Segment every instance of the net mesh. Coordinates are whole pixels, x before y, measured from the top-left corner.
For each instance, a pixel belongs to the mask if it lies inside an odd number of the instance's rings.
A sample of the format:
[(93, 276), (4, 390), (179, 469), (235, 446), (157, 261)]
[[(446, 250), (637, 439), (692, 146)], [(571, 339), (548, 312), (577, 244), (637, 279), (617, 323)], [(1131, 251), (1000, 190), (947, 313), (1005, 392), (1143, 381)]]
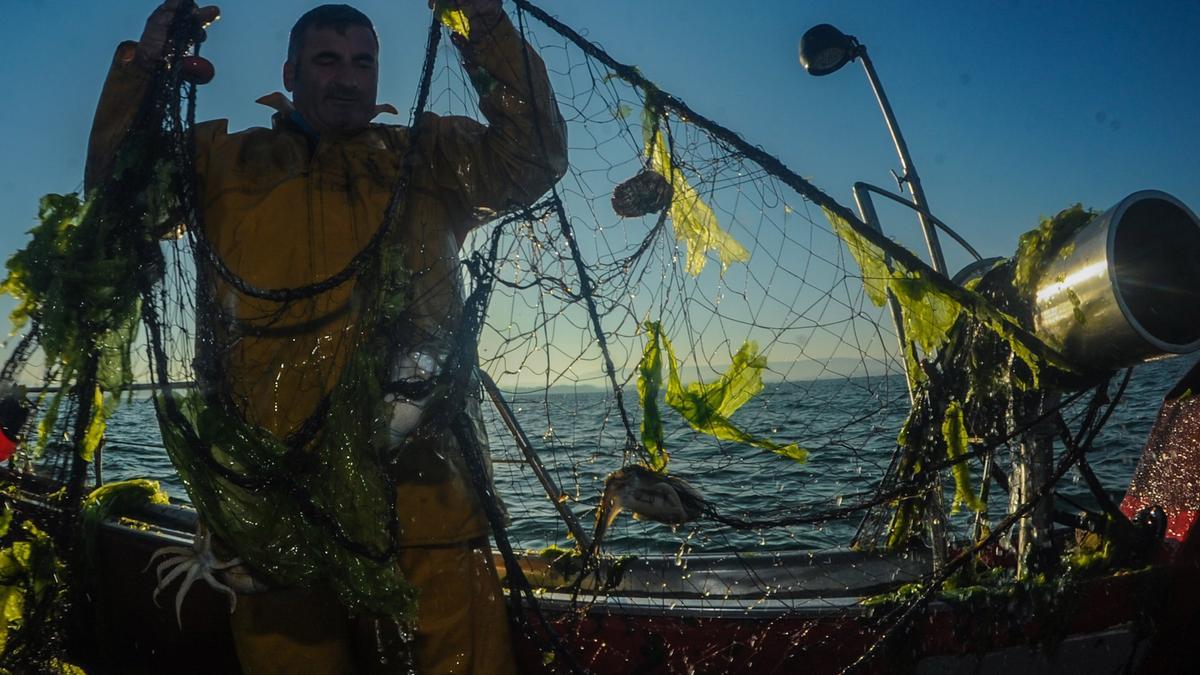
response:
[[(834, 655), (845, 668), (863, 664), (908, 628), (912, 614), (952, 575), (971, 567), (1073, 467), (1106, 419), (1105, 384), (1048, 402), (1031, 379), (1068, 367), (1022, 328), (1022, 310), (999, 293), (960, 289), (768, 154), (690, 108), (525, 0), (511, 8), (519, 32), (544, 60), (569, 139), (569, 165), (563, 178), (530, 204), (509, 205), (469, 234), (458, 261), (425, 291), (435, 296), (459, 282), (466, 291), (448, 327), (413, 321), (415, 279), (441, 264), (416, 265), (398, 226), (422, 168), (403, 160), (382, 223), (347, 260), (290, 287), (264, 288), (226, 260), (240, 253), (209, 241), (196, 200), (190, 136), (195, 91), (170, 71), (161, 71), (141, 126), (153, 132), (143, 153), (158, 170), (104, 186), (89, 208), (121, 222), (138, 222), (157, 254), (128, 274), (145, 331), (133, 347), (135, 360), (121, 378), (97, 385), (95, 345), (124, 324), (92, 332), (81, 363), (20, 353), (10, 359), (7, 381), (30, 377), (76, 385), (45, 436), (72, 440), (51, 445), (40, 463), (71, 486), (67, 505), (83, 502), (89, 428), (137, 373), (154, 381), (165, 443), (205, 521), (260, 572), (289, 583), (331, 582), (348, 605), (402, 617), (411, 610), (409, 590), (392, 565), (397, 544), (394, 449), (380, 447), (399, 401), (420, 404), (422, 420), (412, 435), (453, 445), (484, 503), (513, 588), (535, 607), (530, 585), (545, 585), (555, 630), (535, 632), (551, 650), (563, 634), (574, 646), (558, 650), (563, 667), (607, 667), (641, 658), (595, 636), (586, 614), (605, 598), (601, 585), (631, 590), (643, 607), (669, 616), (684, 599), (720, 609), (775, 612), (724, 641), (695, 666), (718, 669), (778, 652), (777, 640)], [(281, 435), (250, 412), (254, 405), (217, 386), (236, 340), (213, 312), (223, 284), (251, 299), (237, 321), (264, 330), (285, 328), (323, 311), (322, 297), (353, 286), (366, 298), (363, 316), (342, 328), (334, 348), (300, 364), (336, 383)], [(1061, 416), (1068, 440), (1044, 483), (1009, 504), (978, 489), (1012, 469), (1005, 447), (1035, 425)], [(426, 111), (479, 117), (477, 82), (433, 23), (414, 121)], [(895, 587), (897, 579), (926, 583), (847, 635), (833, 635), (807, 611), (837, 610)], [(953, 374), (983, 354), (995, 391), (979, 406)], [(827, 554), (840, 572), (818, 583), (805, 575), (817, 553), (853, 542), (874, 554)], [(424, 377), (394, 378), (395, 355), (435, 354)], [(167, 205), (122, 211), (110, 205), (129, 192), (175, 195)], [(543, 551), (547, 566), (518, 569), (513, 551)], [(908, 339), (903, 348), (885, 298), (898, 298)], [(507, 519), (491, 496), (486, 440)], [(948, 541), (957, 541), (963, 554), (932, 564)], [(190, 52), (190, 39), (179, 32), (173, 59)], [(163, 231), (181, 221), (183, 236), (159, 240)], [(534, 65), (527, 55), (511, 69), (531, 75)], [(527, 114), (550, 120), (534, 100)], [(532, 150), (545, 153), (547, 138), (537, 136)], [(961, 442), (944, 425), (962, 426)]]

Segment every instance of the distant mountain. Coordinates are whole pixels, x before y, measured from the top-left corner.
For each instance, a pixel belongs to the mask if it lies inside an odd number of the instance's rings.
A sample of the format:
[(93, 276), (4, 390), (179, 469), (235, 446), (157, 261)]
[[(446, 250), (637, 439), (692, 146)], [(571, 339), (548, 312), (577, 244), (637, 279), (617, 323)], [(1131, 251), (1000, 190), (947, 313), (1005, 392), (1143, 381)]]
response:
[[(776, 362), (769, 362), (763, 377), (765, 383), (809, 381), (820, 380), (833, 380), (902, 374), (894, 368), (890, 371), (878, 360), (862, 360), (845, 357), (837, 357), (824, 361), (807, 360)], [(594, 394), (608, 391), (607, 377), (600, 373), (592, 373), (580, 378), (580, 382), (550, 386), (549, 392), (556, 394)], [(686, 383), (697, 381), (713, 382), (730, 364), (726, 363), (707, 367), (683, 365), (680, 369), (680, 378)], [(533, 386), (523, 386), (512, 389), (506, 386), (503, 377), (498, 384), (506, 394), (527, 394), (544, 392), (545, 388)], [(631, 390), (636, 380), (630, 380)]]

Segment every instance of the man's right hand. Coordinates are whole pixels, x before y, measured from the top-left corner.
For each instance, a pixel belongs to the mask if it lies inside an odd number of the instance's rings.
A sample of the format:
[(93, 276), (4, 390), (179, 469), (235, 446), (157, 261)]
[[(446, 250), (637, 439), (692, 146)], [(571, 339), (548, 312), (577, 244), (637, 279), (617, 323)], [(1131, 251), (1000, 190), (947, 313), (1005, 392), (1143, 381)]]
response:
[(162, 57), (173, 21), (182, 6), (187, 5), (200, 35), (203, 36), (203, 30), (220, 16), (220, 9), (216, 6), (197, 7), (191, 0), (165, 0), (148, 18), (143, 32), (138, 44), (136, 55), (140, 63), (150, 66), (157, 63)]

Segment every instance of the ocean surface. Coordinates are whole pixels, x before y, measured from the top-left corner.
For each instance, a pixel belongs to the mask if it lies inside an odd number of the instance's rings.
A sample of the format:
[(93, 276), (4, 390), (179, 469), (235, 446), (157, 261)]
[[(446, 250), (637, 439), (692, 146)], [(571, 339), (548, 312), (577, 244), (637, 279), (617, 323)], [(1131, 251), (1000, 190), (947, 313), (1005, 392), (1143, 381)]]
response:
[[(883, 475), (908, 405), (902, 379), (894, 377), (867, 382), (832, 380), (770, 385), (734, 418), (757, 434), (800, 444), (810, 450), (808, 462), (800, 463), (758, 449), (707, 440), (664, 412), (667, 448), (671, 451), (670, 472), (694, 485), (722, 514), (751, 518), (812, 513), (861, 501)], [(523, 429), (584, 528), (590, 532), (606, 475), (622, 466), (626, 434), (611, 396), (596, 391), (511, 394), (510, 402)], [(861, 514), (819, 525), (746, 531), (733, 529), (705, 520), (673, 528), (620, 515), (606, 537), (606, 547), (615, 552), (674, 553), (836, 548), (847, 544), (858, 526)], [(1119, 496), (1127, 486), (1164, 393), (1197, 359), (1186, 356), (1147, 364), (1136, 369), (1124, 399), (1098, 438), (1089, 460), (1105, 487)], [(487, 404), (496, 486), (511, 516), (510, 536), (518, 547), (541, 548), (551, 544), (568, 545), (567, 530), (509, 434)], [(152, 404), (142, 398), (125, 404), (111, 418), (102, 468), (105, 482), (141, 476), (159, 481), (174, 499), (188, 498), (162, 447)], [(1059, 487), (1059, 494), (1086, 504), (1095, 502), (1079, 476), (1072, 471)], [(995, 519), (1004, 513), (1006, 497), (993, 488), (989, 514)], [(970, 521), (969, 514), (960, 513), (953, 519), (960, 528)]]

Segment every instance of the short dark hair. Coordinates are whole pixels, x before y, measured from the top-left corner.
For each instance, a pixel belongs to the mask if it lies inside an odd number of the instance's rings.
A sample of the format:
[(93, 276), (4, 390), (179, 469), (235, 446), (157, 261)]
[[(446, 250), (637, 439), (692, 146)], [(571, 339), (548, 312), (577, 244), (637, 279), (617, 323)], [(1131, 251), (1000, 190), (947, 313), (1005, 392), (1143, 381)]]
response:
[(316, 7), (302, 15), (291, 30), (287, 53), (287, 61), (292, 63), (303, 49), (305, 36), (309, 28), (333, 28), (340, 34), (344, 34), (349, 27), (358, 26), (369, 28), (378, 45), (378, 35), (370, 19), (356, 8), (343, 4), (327, 4)]

